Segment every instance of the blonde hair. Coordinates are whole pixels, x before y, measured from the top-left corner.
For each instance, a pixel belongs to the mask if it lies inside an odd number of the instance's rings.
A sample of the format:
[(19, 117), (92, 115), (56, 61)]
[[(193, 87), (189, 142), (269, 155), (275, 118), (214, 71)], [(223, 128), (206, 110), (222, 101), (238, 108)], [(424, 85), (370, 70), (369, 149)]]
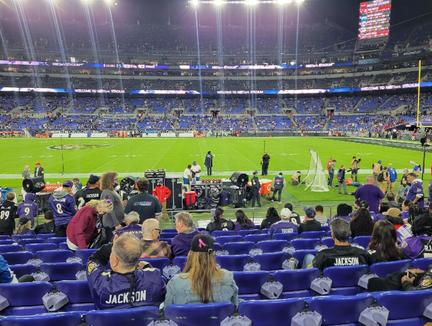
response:
[(189, 251), (186, 264), (184, 268), (184, 273), (181, 277), (191, 279), (192, 292), (199, 296), (202, 303), (208, 303), (213, 301), (212, 279), (222, 279), (222, 271), (217, 264), (214, 253), (198, 252)]
[(88, 206), (91, 207), (95, 209), (98, 207), (100, 207), (107, 211), (107, 212), (111, 212), (113, 208), (113, 203), (106, 200), (91, 200), (84, 206)]

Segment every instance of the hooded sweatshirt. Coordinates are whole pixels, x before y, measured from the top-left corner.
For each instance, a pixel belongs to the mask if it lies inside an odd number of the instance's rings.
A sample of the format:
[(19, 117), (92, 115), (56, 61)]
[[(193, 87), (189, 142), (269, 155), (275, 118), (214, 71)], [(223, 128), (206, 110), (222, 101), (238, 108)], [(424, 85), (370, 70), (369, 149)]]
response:
[(171, 241), (171, 246), (172, 252), (174, 256), (187, 256), (187, 255), (190, 250), (193, 237), (199, 233), (197, 230), (193, 230), (192, 232), (188, 233), (180, 233), (174, 237)]
[(67, 192), (61, 187), (53, 192), (48, 201), (49, 208), (52, 210), (54, 217), (55, 224), (56, 226), (60, 225), (64, 225), (68, 224), (76, 212), (76, 206), (75, 202), (74, 197)]
[(37, 217), (38, 213), (38, 206), (36, 202), (35, 201), (36, 195), (32, 193), (27, 193), (24, 200), (18, 207), (17, 214), (19, 218), (26, 218), (30, 220), (34, 220)]

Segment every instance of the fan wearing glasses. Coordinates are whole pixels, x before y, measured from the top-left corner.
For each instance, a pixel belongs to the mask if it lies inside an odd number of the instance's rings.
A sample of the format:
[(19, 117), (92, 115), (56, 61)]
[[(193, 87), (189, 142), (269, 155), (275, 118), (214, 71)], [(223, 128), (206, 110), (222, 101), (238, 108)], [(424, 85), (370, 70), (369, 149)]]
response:
[(143, 247), (143, 253), (141, 258), (149, 258), (166, 257), (171, 258), (171, 248), (167, 243), (163, 241), (159, 241), (160, 231), (161, 233), (160, 225), (158, 220), (153, 218), (145, 220), (142, 225), (143, 241), (142, 239)]

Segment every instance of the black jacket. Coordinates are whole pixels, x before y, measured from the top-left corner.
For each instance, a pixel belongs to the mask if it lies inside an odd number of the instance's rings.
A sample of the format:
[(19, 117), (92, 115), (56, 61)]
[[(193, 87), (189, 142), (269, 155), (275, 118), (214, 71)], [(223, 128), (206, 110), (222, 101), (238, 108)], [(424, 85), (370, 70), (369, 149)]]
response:
[(336, 244), (333, 248), (325, 249), (317, 253), (317, 254), (313, 261), (313, 266), (322, 270), (328, 267), (335, 266), (354, 266), (363, 264), (368, 265), (372, 264), (372, 259), (369, 253), (362, 249), (356, 247), (350, 246), (336, 246)]

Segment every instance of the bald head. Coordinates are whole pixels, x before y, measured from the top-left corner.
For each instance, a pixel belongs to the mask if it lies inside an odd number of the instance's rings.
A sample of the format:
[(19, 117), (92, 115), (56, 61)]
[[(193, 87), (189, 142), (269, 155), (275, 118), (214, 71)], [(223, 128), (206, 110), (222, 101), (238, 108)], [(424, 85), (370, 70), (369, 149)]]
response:
[(159, 221), (156, 219), (150, 218), (152, 219), (147, 219), (143, 222), (142, 227), (143, 239), (146, 240), (156, 240), (159, 236), (160, 230)]
[(368, 176), (366, 179), (366, 183), (369, 184), (375, 184), (375, 178), (372, 176)]
[(114, 242), (112, 250), (112, 254), (118, 259), (119, 265), (116, 269), (120, 270), (129, 269), (134, 269), (139, 262), (140, 257), (142, 253), (142, 246), (140, 241), (134, 236), (127, 234), (123, 234)]

